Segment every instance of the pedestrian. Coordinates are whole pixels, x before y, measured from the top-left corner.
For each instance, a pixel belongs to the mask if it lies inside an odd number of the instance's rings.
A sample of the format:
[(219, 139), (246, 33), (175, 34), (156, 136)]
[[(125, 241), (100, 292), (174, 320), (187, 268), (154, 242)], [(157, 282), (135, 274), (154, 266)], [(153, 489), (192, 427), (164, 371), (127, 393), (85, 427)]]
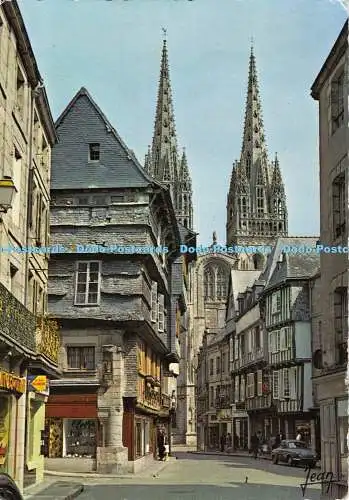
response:
[(158, 447), (158, 452), (160, 462), (161, 461), (163, 461), (165, 456), (165, 435), (163, 429), (160, 429), (158, 435), (157, 443)]
[(254, 458), (257, 459), (259, 448), (259, 439), (256, 433), (252, 435), (251, 440), (251, 448)]
[(167, 435), (165, 433), (164, 438), (164, 460), (165, 462), (168, 458), (169, 454), (169, 443)]
[(278, 448), (280, 446), (282, 438), (281, 440), (281, 436), (282, 437), (280, 434), (278, 434), (275, 439), (274, 448)]
[(239, 449), (239, 437), (235, 432), (234, 437), (234, 447), (235, 449)]
[(221, 444), (220, 451), (223, 452), (224, 452), (226, 441), (226, 437), (224, 434), (221, 436), (220, 443)]
[(299, 428), (297, 432), (298, 432), (298, 433), (296, 437), (296, 441), (302, 441), (302, 434)]
[(227, 436), (227, 444), (228, 448), (231, 448), (232, 446), (232, 437), (231, 433), (228, 433)]

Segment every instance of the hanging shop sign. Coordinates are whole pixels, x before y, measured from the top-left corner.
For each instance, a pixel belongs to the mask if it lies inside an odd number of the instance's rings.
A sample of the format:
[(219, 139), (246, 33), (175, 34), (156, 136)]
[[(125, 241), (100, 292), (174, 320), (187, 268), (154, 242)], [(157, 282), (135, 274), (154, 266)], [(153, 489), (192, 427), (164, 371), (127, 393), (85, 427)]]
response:
[(28, 390), (37, 393), (44, 395), (49, 395), (49, 379), (44, 375), (36, 375), (32, 376), (28, 376)]
[(21, 378), (7, 372), (1, 371), (0, 372), (0, 389), (4, 389), (9, 391), (14, 392), (21, 394), (25, 393), (26, 389), (26, 378)]

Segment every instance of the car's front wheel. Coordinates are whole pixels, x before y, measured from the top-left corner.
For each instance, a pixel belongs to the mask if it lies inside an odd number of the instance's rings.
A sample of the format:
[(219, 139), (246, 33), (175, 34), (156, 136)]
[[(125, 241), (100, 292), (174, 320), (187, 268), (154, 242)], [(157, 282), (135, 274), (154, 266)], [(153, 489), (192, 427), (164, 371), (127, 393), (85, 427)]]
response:
[(275, 453), (272, 457), (272, 460), (273, 464), (278, 464), (278, 457)]

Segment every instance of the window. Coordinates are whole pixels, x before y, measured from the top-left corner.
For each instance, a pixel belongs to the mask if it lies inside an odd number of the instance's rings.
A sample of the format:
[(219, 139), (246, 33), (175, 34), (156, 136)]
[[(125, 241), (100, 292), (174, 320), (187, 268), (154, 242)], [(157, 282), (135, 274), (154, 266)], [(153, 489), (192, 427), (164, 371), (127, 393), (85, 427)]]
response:
[(247, 397), (249, 398), (253, 398), (255, 394), (255, 374), (253, 373), (249, 373), (247, 376)]
[(271, 306), (272, 310), (272, 315), (277, 314), (280, 312), (281, 308), (281, 293), (279, 290), (272, 295), (272, 302)]
[(158, 319), (158, 304), (157, 283), (153, 282), (151, 286), (151, 322), (156, 323)]
[(257, 205), (257, 216), (259, 217), (263, 217), (264, 213), (264, 195), (263, 188), (257, 187), (256, 192), (257, 190), (257, 197), (256, 195)]
[(243, 376), (241, 377), (240, 388), (240, 397), (241, 401), (245, 401), (245, 377)]
[(18, 226), (19, 224), (21, 190), (21, 184), (20, 186), (22, 175), (22, 158), (19, 152), (15, 146), (13, 156), (13, 164), (12, 179), (16, 189), (14, 196), (11, 213), (14, 224)]
[(70, 457), (79, 457), (94, 458), (96, 453), (96, 444), (97, 424), (97, 420), (90, 420), (70, 419), (64, 421), (65, 430), (64, 434), (66, 442), (65, 444), (66, 452), (65, 456)]
[(214, 369), (214, 361), (211, 357), (210, 362), (210, 375), (213, 375)]
[(106, 196), (98, 195), (92, 197), (92, 203), (95, 205), (107, 205), (107, 198)]
[(160, 294), (158, 296), (158, 331), (160, 332), (164, 332), (165, 328), (165, 321), (164, 302), (164, 295)]
[(235, 378), (235, 393), (234, 398), (235, 402), (239, 402), (239, 388), (240, 390), (239, 378), (237, 375)]
[(263, 374), (262, 370), (258, 370), (257, 373), (257, 396), (262, 396), (263, 394)]
[(124, 195), (120, 195), (122, 194), (119, 195), (115, 195), (111, 196), (111, 204), (116, 204), (124, 202)]
[(334, 295), (334, 322), (336, 342), (337, 354), (337, 363), (340, 365), (346, 364), (348, 355), (347, 353), (348, 345), (347, 347), (348, 333), (348, 297), (347, 288), (336, 288)]
[(338, 433), (337, 440), (338, 438), (339, 458), (339, 472), (342, 480), (348, 481), (348, 444), (347, 440), (348, 432), (348, 399), (342, 400), (337, 400), (336, 404), (337, 418)]
[(225, 274), (223, 269), (219, 268), (218, 267), (217, 274), (217, 291), (216, 296), (217, 300), (226, 300), (227, 291), (226, 280)]
[(340, 70), (334, 78), (331, 83), (331, 103), (330, 101), (331, 111), (332, 135), (336, 130), (342, 126), (344, 122), (344, 68), (341, 68)]
[(222, 364), (222, 373), (225, 373), (226, 371), (227, 356), (226, 353), (223, 353)]
[(289, 373), (289, 369), (285, 368), (287, 369), (283, 369), (283, 397), (285, 398), (289, 398), (290, 396), (290, 386)]
[(345, 175), (343, 171), (340, 175), (336, 177), (332, 185), (332, 200), (333, 222), (333, 237), (335, 240), (341, 236), (345, 236), (346, 216), (346, 196)]
[(36, 238), (36, 242), (39, 247), (42, 243), (41, 239), (42, 235), (42, 221), (43, 203), (42, 194), (41, 192), (37, 192), (36, 201), (36, 224), (35, 228)]
[(208, 269), (205, 269), (204, 280), (204, 284), (205, 300), (213, 300), (214, 298), (214, 278), (212, 270), (210, 268), (206, 268)]
[(19, 114), (23, 118), (24, 113), (25, 99), (25, 79), (19, 65), (17, 65), (16, 96), (16, 109)]
[(101, 263), (98, 261), (89, 261), (87, 262), (78, 262), (77, 265), (76, 282), (75, 301), (75, 305), (98, 305), (100, 292), (101, 268)]
[(95, 346), (88, 347), (84, 346), (85, 347), (79, 346), (67, 346), (67, 365), (69, 369), (86, 370), (95, 370)]
[(218, 357), (216, 359), (216, 374), (220, 374), (221, 370), (221, 359), (222, 358)]
[(214, 389), (212, 386), (210, 389), (210, 405), (211, 407), (214, 406)]
[(88, 205), (89, 203), (89, 197), (79, 197), (78, 202), (79, 205)]
[(279, 399), (279, 372), (277, 371), (273, 371), (273, 385), (272, 389), (273, 393), (273, 399)]
[(100, 159), (100, 144), (98, 143), (92, 143), (90, 144), (89, 145), (89, 161), (99, 161)]

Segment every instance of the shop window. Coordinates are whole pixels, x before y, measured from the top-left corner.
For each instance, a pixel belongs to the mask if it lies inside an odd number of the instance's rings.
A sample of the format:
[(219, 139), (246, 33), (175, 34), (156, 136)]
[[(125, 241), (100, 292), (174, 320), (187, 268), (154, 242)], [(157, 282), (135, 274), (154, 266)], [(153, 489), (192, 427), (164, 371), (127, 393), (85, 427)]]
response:
[(337, 411), (338, 433), (339, 464), (339, 472), (341, 480), (348, 481), (348, 444), (347, 440), (348, 432), (348, 399), (337, 400)]
[(145, 422), (144, 425), (144, 453), (146, 454), (150, 452), (150, 427), (149, 422)]
[(94, 458), (96, 450), (96, 420), (86, 420), (74, 419), (74, 420), (65, 420), (66, 451), (65, 455), (68, 457), (77, 457)]
[(86, 370), (95, 370), (95, 347), (69, 346), (67, 348), (67, 364), (69, 369)]
[(10, 410), (10, 406), (11, 396), (0, 396), (0, 473), (4, 473), (8, 472), (8, 456), (9, 446), (10, 424), (10, 417), (11, 419)]

